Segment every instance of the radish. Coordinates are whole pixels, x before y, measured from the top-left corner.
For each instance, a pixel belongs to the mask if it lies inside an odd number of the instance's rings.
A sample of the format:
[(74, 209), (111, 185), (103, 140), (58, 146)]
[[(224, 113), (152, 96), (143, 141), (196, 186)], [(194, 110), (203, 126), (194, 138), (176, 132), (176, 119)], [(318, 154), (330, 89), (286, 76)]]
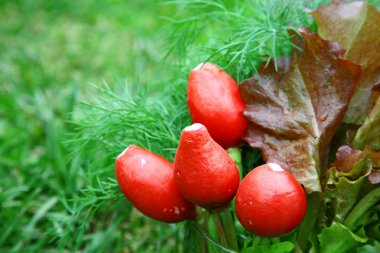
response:
[(191, 202), (207, 209), (214, 209), (225, 206), (231, 201), (235, 194), (239, 183), (239, 173), (237, 168), (233, 161), (224, 149), (211, 138), (205, 126), (201, 124), (197, 123), (185, 128), (182, 132), (174, 163), (175, 181), (179, 190), (184, 197)]
[(193, 123), (200, 123), (206, 126), (212, 138), (220, 145), (224, 148), (228, 148), (239, 144), (243, 134), (247, 128), (248, 122), (243, 113), (245, 106), (239, 92), (237, 83), (225, 72), (217, 66), (211, 63), (204, 63), (193, 69), (190, 73), (188, 82), (187, 101)]
[(140, 147), (133, 145), (129, 145), (119, 156), (116, 161), (115, 167), (116, 177), (119, 185), (126, 198), (139, 210), (145, 215), (162, 222), (178, 222), (187, 219), (191, 219), (195, 217), (195, 210), (194, 205), (189, 202), (182, 197), (177, 189), (173, 175), (173, 164), (163, 158)]
[(238, 219), (245, 228), (254, 234), (261, 236), (277, 236), (288, 233), (301, 223), (306, 211), (306, 197), (303, 188), (290, 173), (284, 170), (280, 165), (273, 163), (268, 163), (256, 168), (246, 175), (239, 186), (236, 196), (235, 204), (235, 208)]

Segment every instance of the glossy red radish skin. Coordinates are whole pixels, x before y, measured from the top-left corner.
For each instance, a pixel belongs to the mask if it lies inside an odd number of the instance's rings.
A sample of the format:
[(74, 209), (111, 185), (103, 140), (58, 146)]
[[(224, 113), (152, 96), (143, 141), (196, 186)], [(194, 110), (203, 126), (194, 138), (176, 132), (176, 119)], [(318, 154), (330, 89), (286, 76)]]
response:
[(239, 173), (235, 164), (226, 151), (211, 138), (205, 126), (201, 124), (194, 124), (183, 129), (175, 158), (174, 165), (175, 174), (174, 175), (177, 186), (182, 195), (191, 202), (207, 209), (214, 209), (226, 206), (232, 199), (235, 195), (239, 182)]
[(270, 237), (285, 234), (291, 231), (299, 225), (303, 218), (306, 212), (306, 197), (302, 187), (290, 173), (282, 169), (280, 165), (274, 163), (270, 163), (257, 167), (245, 176), (240, 185), (236, 195), (235, 209), (239, 220), (244, 227), (251, 232), (257, 235)]
[(195, 207), (181, 196), (176, 186), (173, 175), (173, 164), (162, 157), (135, 145), (131, 145), (118, 156), (115, 165), (116, 178), (121, 189), (126, 198), (139, 210), (145, 215), (157, 220), (164, 222), (178, 222), (187, 219), (191, 219), (195, 217)]
[(224, 71), (217, 66), (211, 63), (205, 63), (198, 66), (190, 72), (188, 83), (187, 97), (187, 101), (193, 123), (200, 123), (206, 126), (212, 138), (220, 145), (225, 148), (235, 146), (241, 143), (241, 138), (247, 128), (248, 122), (243, 113), (245, 105), (240, 96), (237, 83)]

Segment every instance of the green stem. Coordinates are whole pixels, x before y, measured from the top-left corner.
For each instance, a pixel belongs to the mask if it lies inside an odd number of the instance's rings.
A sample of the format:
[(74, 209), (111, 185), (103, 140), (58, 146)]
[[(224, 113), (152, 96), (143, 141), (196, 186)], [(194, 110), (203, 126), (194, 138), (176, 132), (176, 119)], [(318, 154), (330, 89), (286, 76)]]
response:
[(222, 222), (221, 216), (219, 211), (217, 211), (212, 213), (217, 229), (220, 237), (220, 242), (221, 240), (222, 245), (227, 246), (228, 246), (226, 237)]
[(230, 248), (235, 250), (239, 250), (238, 245), (236, 234), (236, 232), (234, 224), (233, 215), (230, 209), (231, 208), (226, 208), (226, 209), (220, 212), (221, 217), (225, 233), (226, 234), (227, 244)]
[[(235, 202), (233, 199), (232, 204), (232, 215), (231, 212), (227, 207), (228, 213), (228, 215), (225, 215), (225, 219), (227, 231), (232, 231), (227, 233), (231, 234), (228, 236), (231, 247), (238, 250), (238, 244), (236, 236), (238, 234), (237, 231), (243, 233), (245, 230), (242, 226), (238, 221), (237, 216), (235, 210)], [(227, 151), (231, 158), (232, 158), (238, 169), (240, 177), (240, 181), (242, 180), (243, 176), (244, 168), (243, 170), (242, 155), (242, 149), (240, 148), (235, 147), (233, 148), (229, 148)], [(235, 221), (236, 223), (233, 222)]]
[[(208, 244), (208, 249), (210, 253), (219, 253), (218, 249), (216, 245), (220, 246), (219, 245), (220, 239), (219, 232), (217, 228), (216, 224), (214, 220), (209, 218), (208, 221), (208, 234), (211, 239), (215, 242), (218, 242), (218, 244), (214, 244), (213, 242), (209, 243)], [(212, 216), (210, 212), (208, 217)]]
[(344, 225), (351, 230), (354, 230), (357, 222), (370, 208), (378, 202), (380, 201), (380, 188), (376, 188), (363, 197), (358, 203), (352, 210), (349, 214), (345, 220)]
[(241, 148), (233, 147), (235, 148), (229, 148), (227, 151), (227, 152), (232, 159), (236, 165), (238, 169), (240, 177), (240, 181), (243, 177), (243, 172), (242, 157), (242, 153)]
[[(200, 245), (201, 243), (200, 247), (201, 253), (208, 253), (208, 248), (206, 238), (203, 236), (201, 236), (201, 240)], [(209, 212), (204, 212), (203, 217), (203, 231), (208, 231), (208, 226)]]
[(214, 245), (223, 250), (223, 252), (232, 253), (238, 253), (238, 252), (223, 246), (224, 245), (218, 244), (220, 243), (216, 241), (212, 238), (211, 238), (209, 234), (204, 231), (203, 230), (195, 221), (192, 221), (193, 226), (197, 229), (200, 234), (209, 241), (211, 245)]

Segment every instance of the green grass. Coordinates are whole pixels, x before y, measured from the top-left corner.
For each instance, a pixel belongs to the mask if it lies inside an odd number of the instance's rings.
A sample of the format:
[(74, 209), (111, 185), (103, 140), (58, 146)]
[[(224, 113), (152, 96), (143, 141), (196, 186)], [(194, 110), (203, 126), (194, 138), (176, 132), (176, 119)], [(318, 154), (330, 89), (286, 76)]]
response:
[[(120, 251), (135, 252), (144, 249), (151, 251), (164, 252), (174, 248), (178, 229), (173, 226), (162, 225), (144, 218), (122, 198), (111, 200), (101, 207), (89, 203), (83, 211), (75, 207), (80, 190), (89, 185), (97, 186), (96, 176), (91, 174), (92, 166), (100, 166), (105, 161), (86, 162), (77, 157), (72, 160), (70, 144), (66, 144), (69, 132), (74, 131), (71, 123), (79, 106), (78, 101), (97, 96), (97, 91), (91, 83), (101, 84), (106, 80), (113, 84), (132, 83), (143, 86), (163, 77), (168, 70), (159, 65), (162, 55), (160, 44), (155, 42), (156, 32), (164, 23), (156, 17), (171, 12), (170, 8), (158, 8), (153, 0), (148, 3), (140, 1), (1, 1), (0, 6), (0, 195), (0, 252), (33, 252), (56, 251), (58, 244), (67, 251), (104, 252)], [(83, 196), (82, 204), (90, 198)], [(88, 193), (101, 195), (102, 191)]]

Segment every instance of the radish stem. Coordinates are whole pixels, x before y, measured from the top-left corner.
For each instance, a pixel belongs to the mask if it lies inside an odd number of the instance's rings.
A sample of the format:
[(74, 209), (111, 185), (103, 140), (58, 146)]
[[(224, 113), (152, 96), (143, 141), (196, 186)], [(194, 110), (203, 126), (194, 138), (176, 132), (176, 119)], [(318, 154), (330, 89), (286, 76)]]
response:
[[(201, 236), (201, 244), (200, 249), (201, 247), (201, 253), (208, 253), (208, 248), (206, 238), (203, 236)], [(208, 224), (209, 214), (208, 212), (204, 212), (203, 215), (203, 231), (208, 231)]]
[(225, 232), (223, 227), (222, 220), (221, 216), (219, 211), (215, 211), (217, 212), (213, 212), (212, 215), (213, 217), (218, 231), (222, 245), (227, 246), (228, 246)]
[(224, 229), (226, 236), (227, 244), (231, 249), (238, 250), (238, 245), (236, 236), (236, 232), (235, 228), (232, 214), (230, 209), (228, 208), (219, 213), (221, 216)]

